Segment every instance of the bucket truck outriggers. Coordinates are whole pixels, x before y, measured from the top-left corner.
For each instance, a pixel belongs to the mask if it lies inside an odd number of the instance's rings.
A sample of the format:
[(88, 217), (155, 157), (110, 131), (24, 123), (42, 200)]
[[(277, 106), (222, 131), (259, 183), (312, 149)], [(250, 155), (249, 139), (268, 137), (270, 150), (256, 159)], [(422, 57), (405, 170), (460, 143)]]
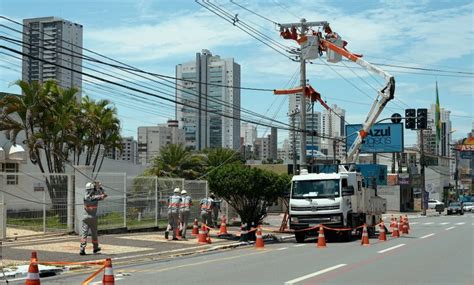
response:
[[(362, 176), (355, 171), (355, 165), (364, 139), (367, 135), (388, 102), (394, 98), (395, 86), (395, 81), (393, 76), (361, 58), (361, 55), (351, 53), (345, 48), (346, 44), (327, 24), (324, 28), (325, 33), (324, 37), (319, 32), (309, 36), (303, 35), (297, 40), (302, 46), (301, 52), (303, 59), (305, 52), (309, 55), (316, 44), (317, 51), (320, 55), (325, 51), (329, 62), (338, 62), (344, 57), (354, 62), (363, 68), (380, 76), (385, 80), (385, 86), (379, 91), (365, 120), (362, 129), (358, 131), (357, 137), (347, 152), (347, 157), (338, 167), (338, 171), (334, 173), (308, 173), (307, 169), (302, 169), (299, 175), (293, 176), (289, 203), (289, 219), (290, 229), (294, 229), (297, 242), (302, 242), (307, 236), (318, 236), (314, 226), (321, 224), (334, 228), (338, 233), (346, 238), (351, 238), (351, 230), (341, 230), (341, 228), (349, 229), (365, 224), (372, 226), (378, 223), (386, 209), (386, 200), (376, 195), (376, 190), (364, 187)], [(304, 95), (310, 97), (310, 93)], [(304, 89), (303, 94), (308, 90)]]

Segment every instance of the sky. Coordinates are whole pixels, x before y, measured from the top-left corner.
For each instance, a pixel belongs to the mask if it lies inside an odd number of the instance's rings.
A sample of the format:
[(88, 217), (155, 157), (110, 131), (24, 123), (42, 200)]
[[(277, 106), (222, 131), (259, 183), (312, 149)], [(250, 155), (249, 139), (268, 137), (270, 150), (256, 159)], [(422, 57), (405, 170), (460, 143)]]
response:
[[(304, 0), (290, 1), (273, 0), (263, 1), (236, 1), (241, 5), (266, 17), (269, 21), (242, 9), (229, 1), (212, 1), (274, 40), (284, 45), (296, 47), (295, 43), (280, 38), (278, 29), (271, 21), (279, 23), (297, 22), (302, 18), (312, 21), (328, 21), (335, 32), (348, 42), (347, 48), (354, 53), (363, 54), (364, 59), (373, 63), (441, 70), (437, 72), (381, 66), (395, 76), (396, 84), (395, 100), (390, 101), (380, 118), (390, 117), (395, 112), (403, 115), (406, 108), (428, 108), (435, 103), (435, 82), (438, 82), (441, 107), (450, 111), (454, 132), (453, 139), (463, 138), (473, 128), (474, 92), (474, 14), (472, 1), (449, 0), (427, 1), (394, 1), (386, 0), (356, 1)], [(19, 21), (25, 18), (55, 16), (83, 25), (83, 47), (147, 71), (174, 76), (176, 64), (194, 60), (196, 52), (206, 49), (224, 58), (233, 57), (241, 66), (241, 86), (274, 89), (290, 88), (300, 83), (293, 76), (299, 69), (299, 63), (293, 62), (192, 1), (151, 1), (147, 0), (97, 1), (81, 1), (1, 0), (0, 15)], [(383, 80), (360, 69), (354, 63), (344, 62), (350, 68), (332, 66), (317, 58), (314, 64), (307, 64), (307, 79), (329, 105), (335, 104), (346, 110), (346, 121), (351, 124), (362, 123)], [(136, 137), (137, 126), (155, 125), (175, 117), (173, 107), (156, 98), (139, 101), (119, 92), (107, 92), (93, 85), (83, 90), (83, 94), (98, 99), (106, 98), (114, 102), (122, 122), (123, 135)], [(242, 90), (241, 99), (242, 107), (282, 122), (288, 123), (288, 98), (268, 92)], [(21, 62), (0, 52), (0, 92), (19, 92), (11, 83), (21, 78)], [(416, 144), (415, 131), (405, 130), (405, 145)], [(267, 127), (258, 127), (259, 136), (270, 134)], [(279, 145), (288, 135), (286, 131), (279, 131)], [(0, 24), (18, 28), (4, 20), (0, 20)], [(315, 111), (323, 112), (323, 106), (315, 105)], [(15, 33), (0, 28), (2, 35)], [(443, 71), (460, 71), (466, 73), (447, 73)]]

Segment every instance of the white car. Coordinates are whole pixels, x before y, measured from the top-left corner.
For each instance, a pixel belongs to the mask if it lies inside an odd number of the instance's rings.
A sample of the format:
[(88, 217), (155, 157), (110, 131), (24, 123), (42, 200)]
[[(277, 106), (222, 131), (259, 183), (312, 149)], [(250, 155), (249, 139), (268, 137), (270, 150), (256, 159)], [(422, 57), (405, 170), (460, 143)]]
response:
[(474, 212), (474, 202), (464, 202), (463, 205), (464, 211)]
[(440, 204), (443, 205), (445, 204), (437, 200), (429, 200), (428, 203), (428, 209), (435, 209), (436, 205)]

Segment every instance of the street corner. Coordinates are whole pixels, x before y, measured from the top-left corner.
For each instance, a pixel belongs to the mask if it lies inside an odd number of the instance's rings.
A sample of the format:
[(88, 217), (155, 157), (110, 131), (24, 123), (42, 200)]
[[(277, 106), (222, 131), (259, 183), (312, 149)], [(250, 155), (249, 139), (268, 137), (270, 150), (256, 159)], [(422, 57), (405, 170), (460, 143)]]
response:
[[(70, 241), (72, 242), (62, 242), (51, 244), (29, 245), (14, 247), (14, 249), (36, 251), (42, 251), (59, 253), (74, 254), (78, 254), (79, 250), (79, 243)], [(129, 253), (133, 253), (153, 250), (153, 248), (145, 247), (125, 246), (121, 245), (101, 244), (102, 254), (113, 255), (125, 254)]]

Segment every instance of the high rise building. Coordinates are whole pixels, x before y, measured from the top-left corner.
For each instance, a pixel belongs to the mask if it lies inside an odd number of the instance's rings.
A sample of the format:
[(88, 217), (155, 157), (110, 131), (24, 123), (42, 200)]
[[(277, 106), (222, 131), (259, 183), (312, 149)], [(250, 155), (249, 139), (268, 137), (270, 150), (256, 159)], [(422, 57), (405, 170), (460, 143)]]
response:
[(342, 140), (334, 140), (326, 138), (321, 138), (321, 151), (325, 154), (330, 157), (336, 156), (337, 159), (342, 159), (345, 155), (345, 144), (343, 140), (345, 137), (345, 110), (341, 108), (334, 104), (332, 105), (330, 110), (324, 110), (322, 117), (322, 134), (327, 137), (338, 138)]
[[(306, 131), (316, 131), (319, 135), (321, 132), (321, 113), (316, 111), (306, 111)], [(301, 106), (301, 94), (296, 94), (294, 95), (290, 95), (289, 106), (289, 114), (294, 113), (296, 109), (298, 113), (295, 117), (295, 128), (300, 130), (301, 126), (301, 118), (300, 114)], [(320, 137), (316, 136), (307, 135), (306, 139), (306, 143), (307, 155), (310, 155), (311, 151), (309, 150), (320, 151), (321, 147), (321, 141)], [(298, 160), (300, 155), (301, 145), (301, 133), (296, 131), (296, 152)], [(290, 132), (289, 136), (290, 142), (290, 159), (294, 158), (293, 157), (293, 132)], [(292, 120), (290, 116), (290, 126)]]
[(161, 124), (157, 126), (146, 126), (138, 128), (138, 150), (139, 164), (145, 165), (151, 163), (154, 157), (160, 153), (160, 149), (165, 146), (171, 144), (185, 144), (185, 131), (178, 128), (178, 122), (175, 120), (168, 120), (168, 124)]
[[(67, 88), (75, 87), (81, 90), (82, 86), (82, 78), (81, 74), (73, 71), (82, 72), (82, 53), (83, 31), (82, 25), (68, 21), (55, 17), (42, 17), (42, 18), (23, 19), (23, 52), (31, 57), (23, 56), (22, 67), (22, 80), (27, 82), (36, 81), (43, 82), (47, 80), (55, 80), (60, 87)], [(82, 98), (79, 90), (77, 98), (79, 102)]]
[(123, 137), (122, 140), (122, 151), (115, 149), (109, 152), (107, 155), (108, 158), (117, 160), (128, 161), (132, 163), (138, 163), (138, 145), (136, 139), (135, 141), (133, 137)]
[[(192, 149), (201, 150), (207, 148), (231, 148), (237, 150), (240, 146), (240, 88), (240, 65), (235, 62), (233, 58), (223, 59), (219, 56), (213, 56), (209, 50), (204, 50), (196, 55), (196, 61), (176, 65), (177, 87), (176, 100), (181, 103), (176, 105), (176, 117), (181, 128), (185, 129), (185, 138), (186, 146)], [(233, 86), (238, 88), (221, 86)], [(222, 116), (223, 113), (228, 117)]]
[(255, 125), (250, 124), (246, 122), (242, 122), (241, 125), (240, 135), (243, 139), (243, 145), (248, 146), (253, 146), (254, 143), (257, 137), (257, 129)]
[(278, 151), (277, 158), (286, 161), (292, 158), (289, 156), (290, 150), (290, 144), (288, 139), (285, 139), (283, 142), (282, 148), (278, 149)]
[[(451, 157), (450, 146), (452, 138), (452, 124), (450, 119), (450, 115), (451, 111), (445, 110), (444, 108), (440, 108), (440, 119), (441, 123), (440, 130), (440, 136), (438, 141), (436, 135), (435, 117), (436, 111), (436, 105), (433, 103), (428, 111), (428, 121), (427, 130), (423, 130), (424, 152), (428, 154), (446, 157)], [(420, 144), (420, 138), (418, 133), (418, 144)]]

